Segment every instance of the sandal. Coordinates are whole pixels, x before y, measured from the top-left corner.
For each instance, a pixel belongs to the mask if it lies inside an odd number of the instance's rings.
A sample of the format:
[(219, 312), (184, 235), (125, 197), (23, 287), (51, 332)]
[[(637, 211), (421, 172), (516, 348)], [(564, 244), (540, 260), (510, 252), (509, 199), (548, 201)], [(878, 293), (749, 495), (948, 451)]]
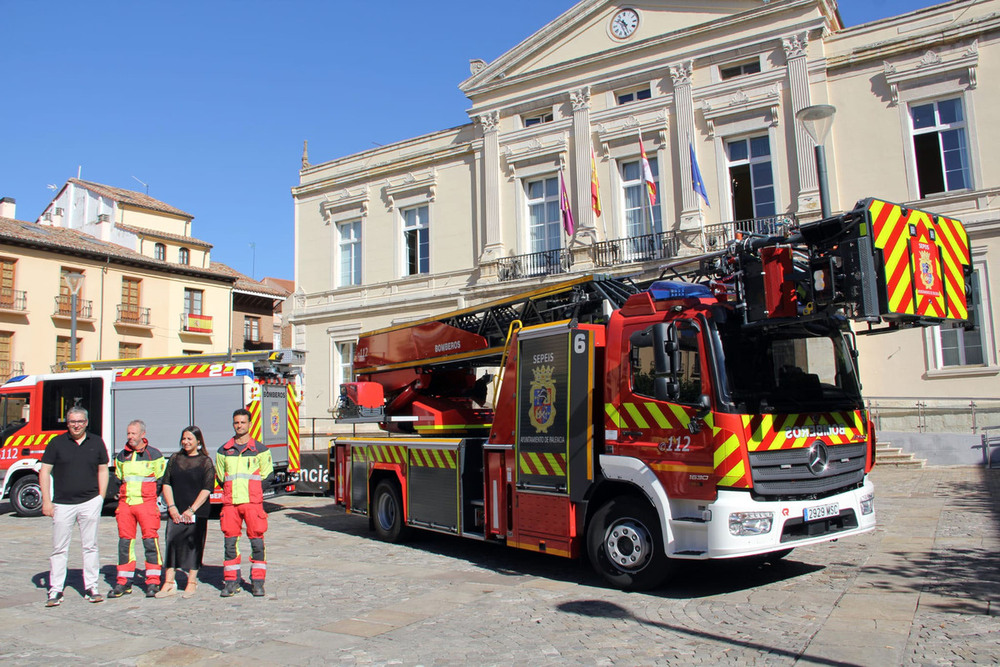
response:
[(188, 584), (183, 593), (182, 596), (183, 599), (190, 599), (196, 595), (197, 591), (198, 583)]
[(157, 592), (154, 597), (159, 598), (164, 598), (176, 595), (177, 593), (177, 586), (175, 582), (168, 582), (163, 585), (160, 591)]

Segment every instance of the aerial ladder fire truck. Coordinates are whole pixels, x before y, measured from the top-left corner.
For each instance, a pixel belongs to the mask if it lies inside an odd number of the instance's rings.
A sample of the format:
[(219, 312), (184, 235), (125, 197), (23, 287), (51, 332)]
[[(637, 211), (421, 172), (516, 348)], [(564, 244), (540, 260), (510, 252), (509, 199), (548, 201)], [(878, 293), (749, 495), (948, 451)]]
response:
[[(346, 422), (378, 422), (387, 435), (336, 437), (332, 448), (333, 494), (349, 512), (366, 515), (380, 540), (398, 541), (416, 527), (567, 557), (586, 556), (609, 584), (632, 591), (657, 587), (680, 561), (755, 556), (781, 558), (794, 548), (862, 533), (875, 527), (874, 487), (867, 476), (875, 462), (875, 434), (862, 400), (852, 332), (877, 333), (915, 326), (960, 326), (967, 318), (968, 238), (960, 221), (870, 198), (849, 212), (804, 225), (736, 236), (716, 252), (673, 262), (649, 285), (591, 275), (547, 286), (504, 300), (361, 335), (354, 358), (355, 381), (341, 387), (339, 417)], [(491, 384), (494, 407), (486, 406)]]
[[(68, 362), (60, 372), (12, 377), (0, 387), (0, 498), (8, 498), (16, 512), (23, 516), (40, 516), (42, 500), (38, 477), (40, 459), (50, 439), (66, 430), (65, 419), (68, 408), (79, 406), (89, 410), (88, 430), (103, 437), (110, 460), (125, 443), (128, 423), (136, 418), (145, 421), (148, 441), (168, 456), (178, 450), (181, 431), (192, 423), (202, 430), (210, 455), (233, 435), (232, 412), (240, 407), (251, 411), (251, 436), (270, 448), (275, 468), (273, 483), (264, 493), (269, 497), (294, 491), (290, 475), (299, 469), (298, 393), (296, 384), (304, 358), (301, 350), (270, 350), (210, 355)], [(221, 503), (221, 493), (217, 488), (211, 502)], [(108, 499), (114, 498), (117, 489), (109, 488)]]

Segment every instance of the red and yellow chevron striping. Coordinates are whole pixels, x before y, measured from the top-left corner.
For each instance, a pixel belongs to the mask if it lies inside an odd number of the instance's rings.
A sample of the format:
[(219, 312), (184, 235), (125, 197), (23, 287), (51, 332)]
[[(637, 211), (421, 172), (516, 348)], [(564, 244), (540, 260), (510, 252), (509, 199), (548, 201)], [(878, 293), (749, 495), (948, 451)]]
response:
[(117, 372), (117, 379), (125, 380), (147, 379), (153, 377), (160, 377), (183, 378), (213, 376), (232, 376), (235, 372), (235, 366), (231, 364), (182, 364), (180, 365), (167, 365), (122, 369)]
[(298, 412), (298, 402), (296, 393), (293, 385), (289, 384), (287, 387), (287, 416), (288, 420), (287, 429), (289, 468), (289, 472), (295, 472), (300, 470), (300, 446)]
[(519, 456), (519, 469), (522, 474), (527, 474), (565, 477), (567, 473), (566, 457), (565, 453), (533, 453), (521, 452)]
[(823, 437), (830, 444), (836, 445), (864, 440), (867, 435), (866, 421), (860, 411), (804, 415), (798, 414), (776, 415), (770, 414), (742, 416), (744, 435), (748, 450), (752, 452), (798, 448), (807, 446), (819, 437)]
[(739, 439), (737, 434), (719, 430), (716, 434), (716, 446), (713, 457), (715, 472), (719, 479), (717, 485), (735, 488), (750, 488), (750, 483), (748, 477), (748, 472)]
[(251, 415), (249, 434), (251, 438), (259, 442), (263, 441), (262, 440), (261, 404), (258, 392), (256, 399), (252, 401), (247, 407)]
[(661, 404), (653, 402), (630, 402), (622, 404), (619, 410), (613, 403), (605, 403), (606, 426), (620, 429), (627, 428), (648, 429), (652, 428), (665, 429), (687, 429), (693, 411), (682, 406), (674, 404)]
[(396, 464), (401, 466), (405, 466), (406, 458), (406, 449), (404, 446), (388, 445), (373, 445), (367, 446), (368, 461), (375, 463), (379, 463)]
[(436, 449), (421, 449), (411, 448), (409, 450), (411, 466), (418, 467), (448, 469), (457, 469), (458, 452), (454, 450)]

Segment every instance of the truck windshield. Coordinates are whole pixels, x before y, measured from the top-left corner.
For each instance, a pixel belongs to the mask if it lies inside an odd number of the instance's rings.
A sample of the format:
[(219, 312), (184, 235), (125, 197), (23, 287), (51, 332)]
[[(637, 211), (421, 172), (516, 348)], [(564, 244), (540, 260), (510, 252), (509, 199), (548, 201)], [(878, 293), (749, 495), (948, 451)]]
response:
[(719, 331), (724, 355), (723, 394), (739, 413), (780, 413), (863, 409), (863, 405), (855, 369), (847, 343), (839, 330), (811, 323), (807, 326), (784, 327), (777, 330), (750, 330), (737, 326), (722, 326)]

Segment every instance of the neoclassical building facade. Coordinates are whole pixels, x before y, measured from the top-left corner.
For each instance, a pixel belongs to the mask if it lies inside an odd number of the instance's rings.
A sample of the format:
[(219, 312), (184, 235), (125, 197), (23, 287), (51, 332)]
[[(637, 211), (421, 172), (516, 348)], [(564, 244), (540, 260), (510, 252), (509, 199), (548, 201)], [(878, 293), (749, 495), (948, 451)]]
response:
[[(795, 114), (808, 106), (831, 105), (837, 110), (825, 146), (830, 209), (836, 213), (871, 195), (965, 220), (973, 245), (976, 328), (969, 331), (918, 330), (859, 340), (866, 393), (886, 396), (1000, 395), (991, 295), (1000, 289), (989, 262), (1000, 250), (1000, 176), (997, 159), (986, 148), (1000, 140), (996, 112), (1000, 89), (980, 82), (997, 80), (1000, 0), (959, 0), (860, 26), (844, 26), (835, 0), (615, 1), (583, 0), (491, 63), (470, 61), (470, 76), (458, 86), (470, 100), (470, 123), (313, 165), (304, 151), (299, 183), (293, 190), (296, 292), (290, 314), (294, 345), (307, 351), (304, 417), (329, 418), (350, 365), (358, 333), (479, 303), (590, 272), (651, 279), (672, 258), (712, 249), (734, 221), (816, 220), (821, 216), (820, 186), (813, 140)], [(571, 229), (560, 202), (565, 187), (573, 220)]]

